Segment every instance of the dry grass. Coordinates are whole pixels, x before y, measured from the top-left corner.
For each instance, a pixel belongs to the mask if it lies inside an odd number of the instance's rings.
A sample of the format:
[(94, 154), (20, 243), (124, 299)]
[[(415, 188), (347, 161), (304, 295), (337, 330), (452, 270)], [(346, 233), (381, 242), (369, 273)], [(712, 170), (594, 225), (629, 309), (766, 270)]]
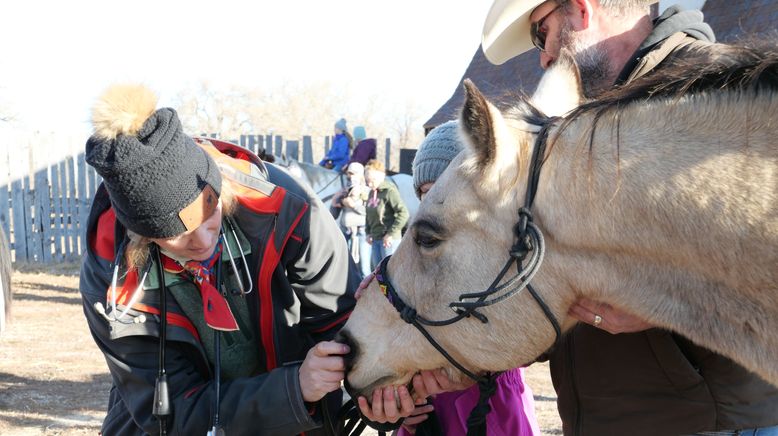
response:
[[(20, 436), (35, 435), (96, 435), (104, 414), (110, 383), (110, 378), (103, 358), (91, 338), (84, 318), (78, 288), (77, 265), (67, 265), (47, 269), (45, 273), (29, 265), (14, 272), (13, 281), (15, 297), (12, 318), (8, 329), (0, 338), (0, 435)], [(556, 398), (549, 378), (547, 364), (535, 364), (527, 370), (527, 382), (534, 391), (537, 418), (544, 435), (561, 435), (561, 426), (556, 409)], [(375, 435), (367, 431), (365, 435)]]

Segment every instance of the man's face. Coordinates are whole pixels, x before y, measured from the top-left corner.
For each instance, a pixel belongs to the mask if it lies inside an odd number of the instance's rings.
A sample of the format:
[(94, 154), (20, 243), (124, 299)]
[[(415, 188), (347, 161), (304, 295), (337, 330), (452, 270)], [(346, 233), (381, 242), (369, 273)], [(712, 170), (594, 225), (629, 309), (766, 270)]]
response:
[(535, 9), (530, 17), (531, 23), (538, 23), (538, 32), (545, 32), (545, 51), (541, 51), (540, 55), (541, 67), (547, 70), (559, 56), (563, 48), (572, 54), (580, 70), (584, 93), (588, 97), (592, 97), (612, 85), (609, 75), (611, 70), (611, 61), (606, 50), (597, 34), (590, 29), (576, 29), (571, 16), (577, 12), (577, 2), (568, 3), (557, 9), (558, 3), (551, 0), (542, 4)]

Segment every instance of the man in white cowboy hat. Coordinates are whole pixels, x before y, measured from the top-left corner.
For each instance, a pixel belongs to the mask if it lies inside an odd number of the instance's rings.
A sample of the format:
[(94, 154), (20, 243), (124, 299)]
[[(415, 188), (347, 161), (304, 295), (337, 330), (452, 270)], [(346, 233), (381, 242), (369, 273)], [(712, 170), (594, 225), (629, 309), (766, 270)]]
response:
[[(594, 434), (671, 435), (710, 432), (717, 434), (778, 435), (778, 390), (724, 357), (695, 345), (681, 336), (651, 326), (606, 304), (593, 301), (579, 301), (570, 314), (581, 321), (550, 354), (552, 378), (559, 397), (558, 404), (565, 435)], [(655, 20), (650, 17), (650, 0), (495, 0), (485, 22), (481, 46), (488, 60), (498, 65), (533, 48), (540, 50), (540, 66), (545, 69), (554, 63), (563, 48), (571, 53), (579, 66), (586, 96), (592, 98), (616, 85), (622, 85), (658, 70), (678, 59), (691, 59), (716, 41), (713, 32), (700, 11), (671, 7)]]
[(649, 72), (669, 56), (677, 55), (681, 49), (689, 46), (715, 42), (713, 31), (703, 20), (702, 12), (695, 10), (685, 10), (676, 6), (670, 8), (653, 23), (650, 17), (650, 0), (496, 0), (487, 17), (482, 34), (482, 46), (487, 59), (496, 64), (500, 64), (535, 47), (540, 50), (540, 66), (547, 69), (557, 58), (562, 47), (572, 51), (579, 66), (587, 95), (592, 96), (616, 83), (628, 82)]

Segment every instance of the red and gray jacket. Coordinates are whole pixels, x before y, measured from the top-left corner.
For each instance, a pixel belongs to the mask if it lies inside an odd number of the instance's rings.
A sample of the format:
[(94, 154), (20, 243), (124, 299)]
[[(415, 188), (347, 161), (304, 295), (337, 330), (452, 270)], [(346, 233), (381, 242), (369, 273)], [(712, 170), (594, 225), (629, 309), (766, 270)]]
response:
[[(250, 318), (259, 336), (261, 370), (254, 376), (221, 381), (220, 422), (229, 435), (267, 435), (322, 434), (322, 407), (304, 403), (299, 384), (299, 366), (310, 348), (319, 341), (331, 339), (346, 320), (355, 303), (353, 293), (361, 279), (349, 255), (342, 235), (329, 212), (315, 196), (281, 169), (261, 163), (255, 156), (229, 144), (204, 142), (200, 145), (217, 159), (223, 174), (236, 181), (238, 206), (233, 216), (250, 245), (250, 254), (246, 257), (256, 290), (247, 296)], [(147, 280), (143, 292), (121, 321), (106, 315), (104, 309), (111, 304), (110, 285), (118, 247), (125, 236), (113, 213), (107, 191), (101, 185), (93, 202), (88, 223), (88, 245), (81, 269), (80, 288), (86, 318), (93, 337), (106, 359), (113, 380), (107, 414), (101, 431), (106, 435), (158, 434), (159, 424), (152, 415), (154, 387), (158, 369), (159, 291), (158, 279)], [(169, 434), (204, 435), (210, 429), (214, 403), (213, 370), (207, 358), (196, 328), (168, 290), (166, 366), (172, 410), (168, 423)], [(125, 309), (136, 287), (138, 273), (120, 269), (116, 298), (118, 312)], [(335, 404), (327, 409), (337, 413), (338, 400), (330, 398)]]

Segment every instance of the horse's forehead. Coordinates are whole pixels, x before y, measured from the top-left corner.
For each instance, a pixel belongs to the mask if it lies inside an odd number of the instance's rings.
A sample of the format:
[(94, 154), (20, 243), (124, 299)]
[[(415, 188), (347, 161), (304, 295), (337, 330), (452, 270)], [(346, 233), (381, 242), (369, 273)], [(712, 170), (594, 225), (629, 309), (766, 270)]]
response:
[(426, 196), (419, 210), (431, 213), (442, 213), (450, 215), (455, 220), (457, 216), (461, 216), (462, 209), (471, 205), (476, 202), (471, 177), (468, 173), (458, 166), (454, 166), (446, 170)]

